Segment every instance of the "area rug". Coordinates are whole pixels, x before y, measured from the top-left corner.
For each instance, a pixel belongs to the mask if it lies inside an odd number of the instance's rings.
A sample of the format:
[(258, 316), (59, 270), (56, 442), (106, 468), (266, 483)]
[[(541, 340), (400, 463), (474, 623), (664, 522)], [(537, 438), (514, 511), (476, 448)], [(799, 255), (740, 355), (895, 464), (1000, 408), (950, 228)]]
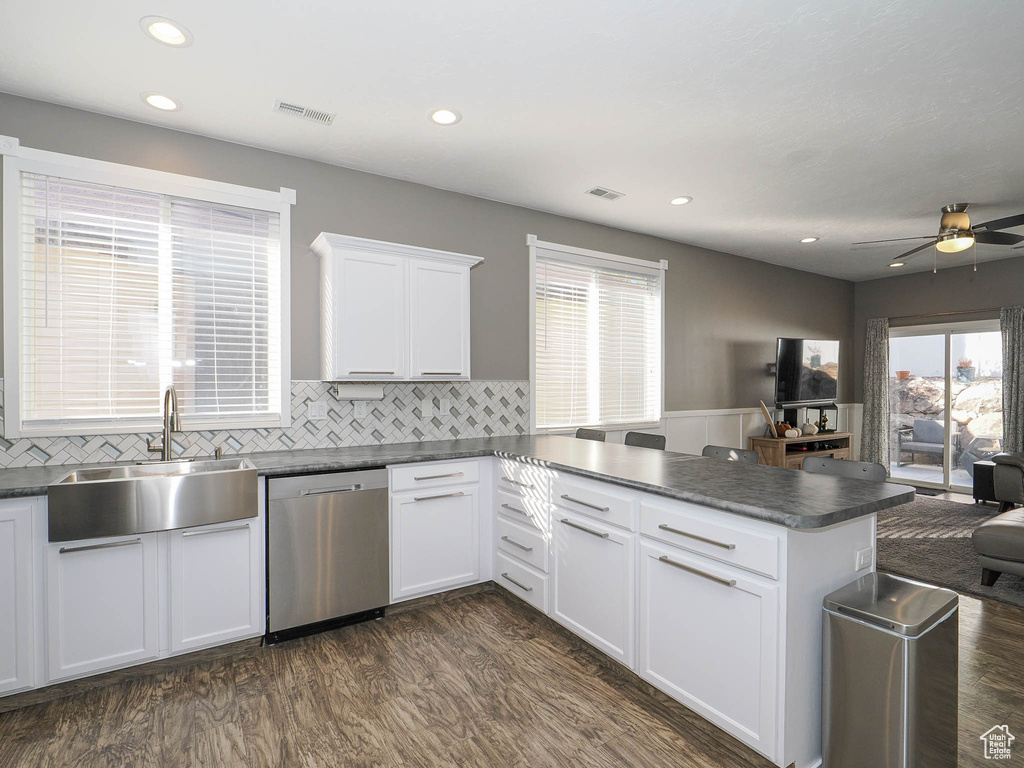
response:
[(999, 513), (995, 506), (957, 503), (919, 496), (912, 502), (878, 513), (876, 566), (880, 570), (948, 588), (964, 594), (985, 598), (1024, 607), (1024, 577), (1004, 573), (994, 587), (981, 586), (981, 569), (971, 542), (971, 534), (976, 526)]

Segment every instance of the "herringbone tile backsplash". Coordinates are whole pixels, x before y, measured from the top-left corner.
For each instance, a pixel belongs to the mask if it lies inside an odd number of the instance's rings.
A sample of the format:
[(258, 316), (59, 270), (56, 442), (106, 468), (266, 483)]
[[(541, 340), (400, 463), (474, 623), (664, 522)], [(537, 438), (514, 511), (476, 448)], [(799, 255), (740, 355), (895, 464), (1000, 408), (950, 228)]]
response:
[[(446, 439), (526, 434), (529, 429), (529, 381), (420, 382), (384, 384), (384, 399), (367, 401), (367, 418), (355, 420), (352, 401), (334, 399), (331, 384), (315, 381), (293, 381), (291, 387), (292, 421), (289, 429), (251, 429), (186, 432), (174, 435), (175, 453), (182, 457), (209, 456), (221, 445), (226, 455)], [(154, 457), (146, 451), (146, 439), (159, 434), (140, 434), (6, 439), (0, 437), (0, 468), (101, 462), (150, 460)], [(325, 421), (312, 421), (307, 418), (307, 404), (311, 401), (327, 401), (329, 418)], [(432, 400), (431, 417), (424, 420), (420, 402), (425, 398)], [(440, 399), (451, 399), (451, 413), (440, 416)], [(3, 431), (3, 412), (0, 408), (0, 435)], [(0, 381), (0, 403), (4, 382)]]

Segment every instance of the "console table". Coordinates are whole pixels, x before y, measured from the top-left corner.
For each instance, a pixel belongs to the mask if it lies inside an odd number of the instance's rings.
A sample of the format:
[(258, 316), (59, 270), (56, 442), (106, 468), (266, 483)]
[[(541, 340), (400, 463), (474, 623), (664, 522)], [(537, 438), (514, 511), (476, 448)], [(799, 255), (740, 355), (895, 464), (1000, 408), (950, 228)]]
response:
[[(851, 459), (851, 444), (852, 432), (834, 432), (825, 434), (807, 435), (794, 438), (748, 437), (749, 449), (754, 450), (758, 453), (761, 464), (792, 469), (800, 469), (804, 458), (811, 456), (820, 457), (824, 456), (846, 460)], [(829, 447), (811, 445), (828, 443)]]

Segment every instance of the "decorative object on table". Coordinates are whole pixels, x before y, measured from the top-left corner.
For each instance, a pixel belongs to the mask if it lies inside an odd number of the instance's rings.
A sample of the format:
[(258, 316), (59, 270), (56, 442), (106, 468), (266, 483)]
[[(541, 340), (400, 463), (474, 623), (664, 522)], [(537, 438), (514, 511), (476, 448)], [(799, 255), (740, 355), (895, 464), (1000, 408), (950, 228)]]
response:
[(767, 429), (773, 438), (778, 438), (778, 434), (774, 424), (774, 421), (768, 409), (763, 401), (759, 401), (760, 403), (761, 410), (767, 424)]
[(808, 436), (817, 434), (819, 430), (818, 426), (809, 421), (805, 421), (801, 428), (802, 434)]
[(969, 383), (975, 381), (975, 368), (971, 359), (962, 357), (958, 361), (956, 368), (956, 378), (958, 382), (965, 383)]
[(785, 431), (783, 436), (787, 438), (795, 438), (801, 436), (800, 430), (794, 428), (790, 428)]
[(900, 381), (906, 380), (910, 375), (911, 372), (908, 370), (900, 370), (896, 371), (897, 379)]
[[(821, 403), (807, 406), (807, 420), (816, 425), (819, 429), (819, 434), (827, 433), (836, 431), (838, 422), (838, 407), (833, 403)], [(816, 412), (816, 417), (812, 415), (812, 411)]]

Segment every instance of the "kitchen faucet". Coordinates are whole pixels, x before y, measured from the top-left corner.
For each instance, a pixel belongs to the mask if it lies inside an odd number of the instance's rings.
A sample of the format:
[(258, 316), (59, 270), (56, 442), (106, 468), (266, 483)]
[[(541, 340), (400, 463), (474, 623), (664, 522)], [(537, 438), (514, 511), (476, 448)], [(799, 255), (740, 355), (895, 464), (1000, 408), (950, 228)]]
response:
[(173, 457), (173, 445), (171, 436), (172, 432), (181, 432), (181, 424), (178, 406), (176, 390), (173, 386), (169, 386), (165, 393), (163, 407), (163, 424), (162, 441), (158, 444), (154, 444), (152, 438), (147, 439), (147, 450), (152, 453), (160, 452), (162, 461), (170, 461)]

